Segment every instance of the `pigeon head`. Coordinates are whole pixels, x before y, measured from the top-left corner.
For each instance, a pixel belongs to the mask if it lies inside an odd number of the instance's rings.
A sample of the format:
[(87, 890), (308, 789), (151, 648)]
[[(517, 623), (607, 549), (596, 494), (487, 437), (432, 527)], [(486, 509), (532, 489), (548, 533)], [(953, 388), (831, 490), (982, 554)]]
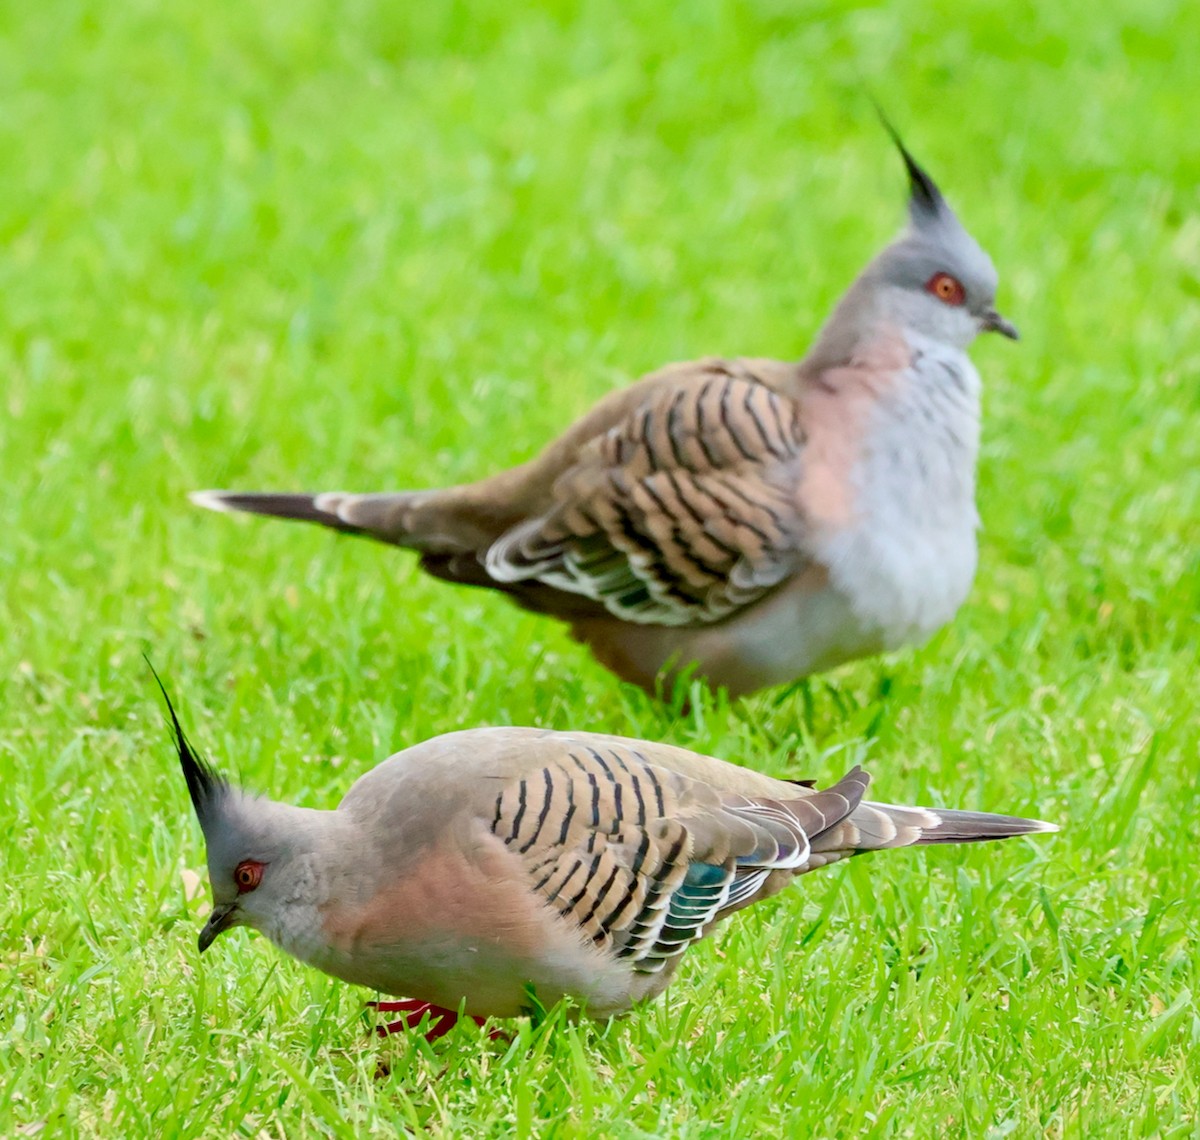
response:
[(990, 257), (964, 228), (929, 174), (917, 163), (887, 119), (883, 120), (903, 159), (910, 182), (909, 227), (870, 264), (862, 277), (878, 295), (876, 313), (892, 319), (901, 327), (959, 348), (966, 348), (980, 332), (993, 331), (1015, 340), (1018, 330), (994, 308), (998, 277)]
[(221, 933), (238, 925), (251, 926), (279, 943), (288, 942), (288, 928), (313, 919), (300, 913), (312, 900), (305, 888), (315, 885), (310, 862), (322, 836), (319, 818), (329, 814), (281, 804), (248, 794), (230, 785), (192, 746), (183, 729), (164, 685), (151, 666), (167, 707), (179, 761), (205, 841), (214, 908), (200, 934), (199, 949), (203, 953)]

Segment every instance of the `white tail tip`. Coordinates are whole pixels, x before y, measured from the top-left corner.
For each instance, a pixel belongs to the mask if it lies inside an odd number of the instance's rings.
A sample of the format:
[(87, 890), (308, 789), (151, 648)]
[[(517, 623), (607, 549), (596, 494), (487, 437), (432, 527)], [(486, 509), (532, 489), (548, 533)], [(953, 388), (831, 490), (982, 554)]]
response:
[(195, 505), (208, 509), (225, 513), (236, 513), (235, 509), (227, 503), (224, 492), (216, 490), (202, 490), (189, 493), (188, 498)]

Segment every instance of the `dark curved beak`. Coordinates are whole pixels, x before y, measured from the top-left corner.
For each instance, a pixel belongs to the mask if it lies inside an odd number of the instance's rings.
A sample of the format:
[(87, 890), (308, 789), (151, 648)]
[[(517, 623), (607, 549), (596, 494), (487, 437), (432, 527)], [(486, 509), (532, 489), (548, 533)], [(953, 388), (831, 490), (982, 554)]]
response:
[(198, 946), (201, 953), (207, 950), (219, 934), (235, 924), (237, 907), (237, 902), (232, 902), (214, 908), (199, 935)]
[(984, 313), (982, 327), (983, 331), (994, 331), (1014, 341), (1019, 340), (1019, 334), (1017, 328), (994, 309), (989, 309)]

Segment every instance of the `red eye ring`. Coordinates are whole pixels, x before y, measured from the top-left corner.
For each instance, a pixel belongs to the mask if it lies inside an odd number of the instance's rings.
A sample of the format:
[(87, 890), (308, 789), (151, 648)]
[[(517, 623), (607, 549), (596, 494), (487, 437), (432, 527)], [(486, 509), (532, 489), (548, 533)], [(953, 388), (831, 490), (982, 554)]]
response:
[(965, 302), (966, 296), (965, 288), (959, 280), (947, 272), (936, 272), (925, 285), (925, 289), (944, 303), (954, 306), (960, 306)]
[(264, 868), (264, 863), (251, 860), (246, 860), (238, 864), (233, 874), (233, 878), (239, 894), (250, 892), (257, 888), (261, 881)]

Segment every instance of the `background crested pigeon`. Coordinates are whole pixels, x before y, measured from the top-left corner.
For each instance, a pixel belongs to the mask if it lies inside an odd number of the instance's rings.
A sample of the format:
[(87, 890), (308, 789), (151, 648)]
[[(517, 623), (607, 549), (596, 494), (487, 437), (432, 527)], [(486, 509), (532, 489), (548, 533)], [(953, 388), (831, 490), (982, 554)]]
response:
[(406, 1013), (390, 1030), (433, 1016), (432, 1037), (448, 1030), (460, 1008), (475, 1018), (519, 1016), (535, 1000), (544, 1006), (574, 996), (595, 1018), (618, 1014), (664, 990), (684, 951), (727, 915), (783, 889), (794, 876), (865, 851), (919, 844), (974, 842), (1058, 830), (1051, 824), (1003, 815), (876, 804), (863, 799), (870, 777), (858, 766), (826, 791), (771, 777), (677, 747), (605, 735), (520, 728), (486, 728), (446, 734), (395, 754), (359, 779), (334, 811), (305, 809), (246, 794), (222, 779), (190, 746), (164, 688), (184, 776), (205, 837), (214, 908), (198, 939), (202, 952), (224, 931), (241, 924), (258, 929), (282, 950), (338, 978), (410, 999), (379, 1006)]
[(750, 358), (673, 364), (606, 398), (533, 461), (475, 483), (438, 490), (375, 494), (196, 492), (192, 500), (203, 506), (307, 521), (415, 549), (425, 570), (445, 580), (503, 590), (525, 607), (561, 618), (607, 668), (649, 690), (684, 667), (738, 695), (928, 637), (953, 616), (969, 592), (976, 566), (975, 469), (978, 445), (980, 380), (965, 351), (981, 330), (1018, 335), (993, 306), (998, 278), (989, 257), (961, 225), (938, 189), (894, 134), (910, 178), (909, 227), (865, 268), (838, 304), (808, 355), (797, 364)]

